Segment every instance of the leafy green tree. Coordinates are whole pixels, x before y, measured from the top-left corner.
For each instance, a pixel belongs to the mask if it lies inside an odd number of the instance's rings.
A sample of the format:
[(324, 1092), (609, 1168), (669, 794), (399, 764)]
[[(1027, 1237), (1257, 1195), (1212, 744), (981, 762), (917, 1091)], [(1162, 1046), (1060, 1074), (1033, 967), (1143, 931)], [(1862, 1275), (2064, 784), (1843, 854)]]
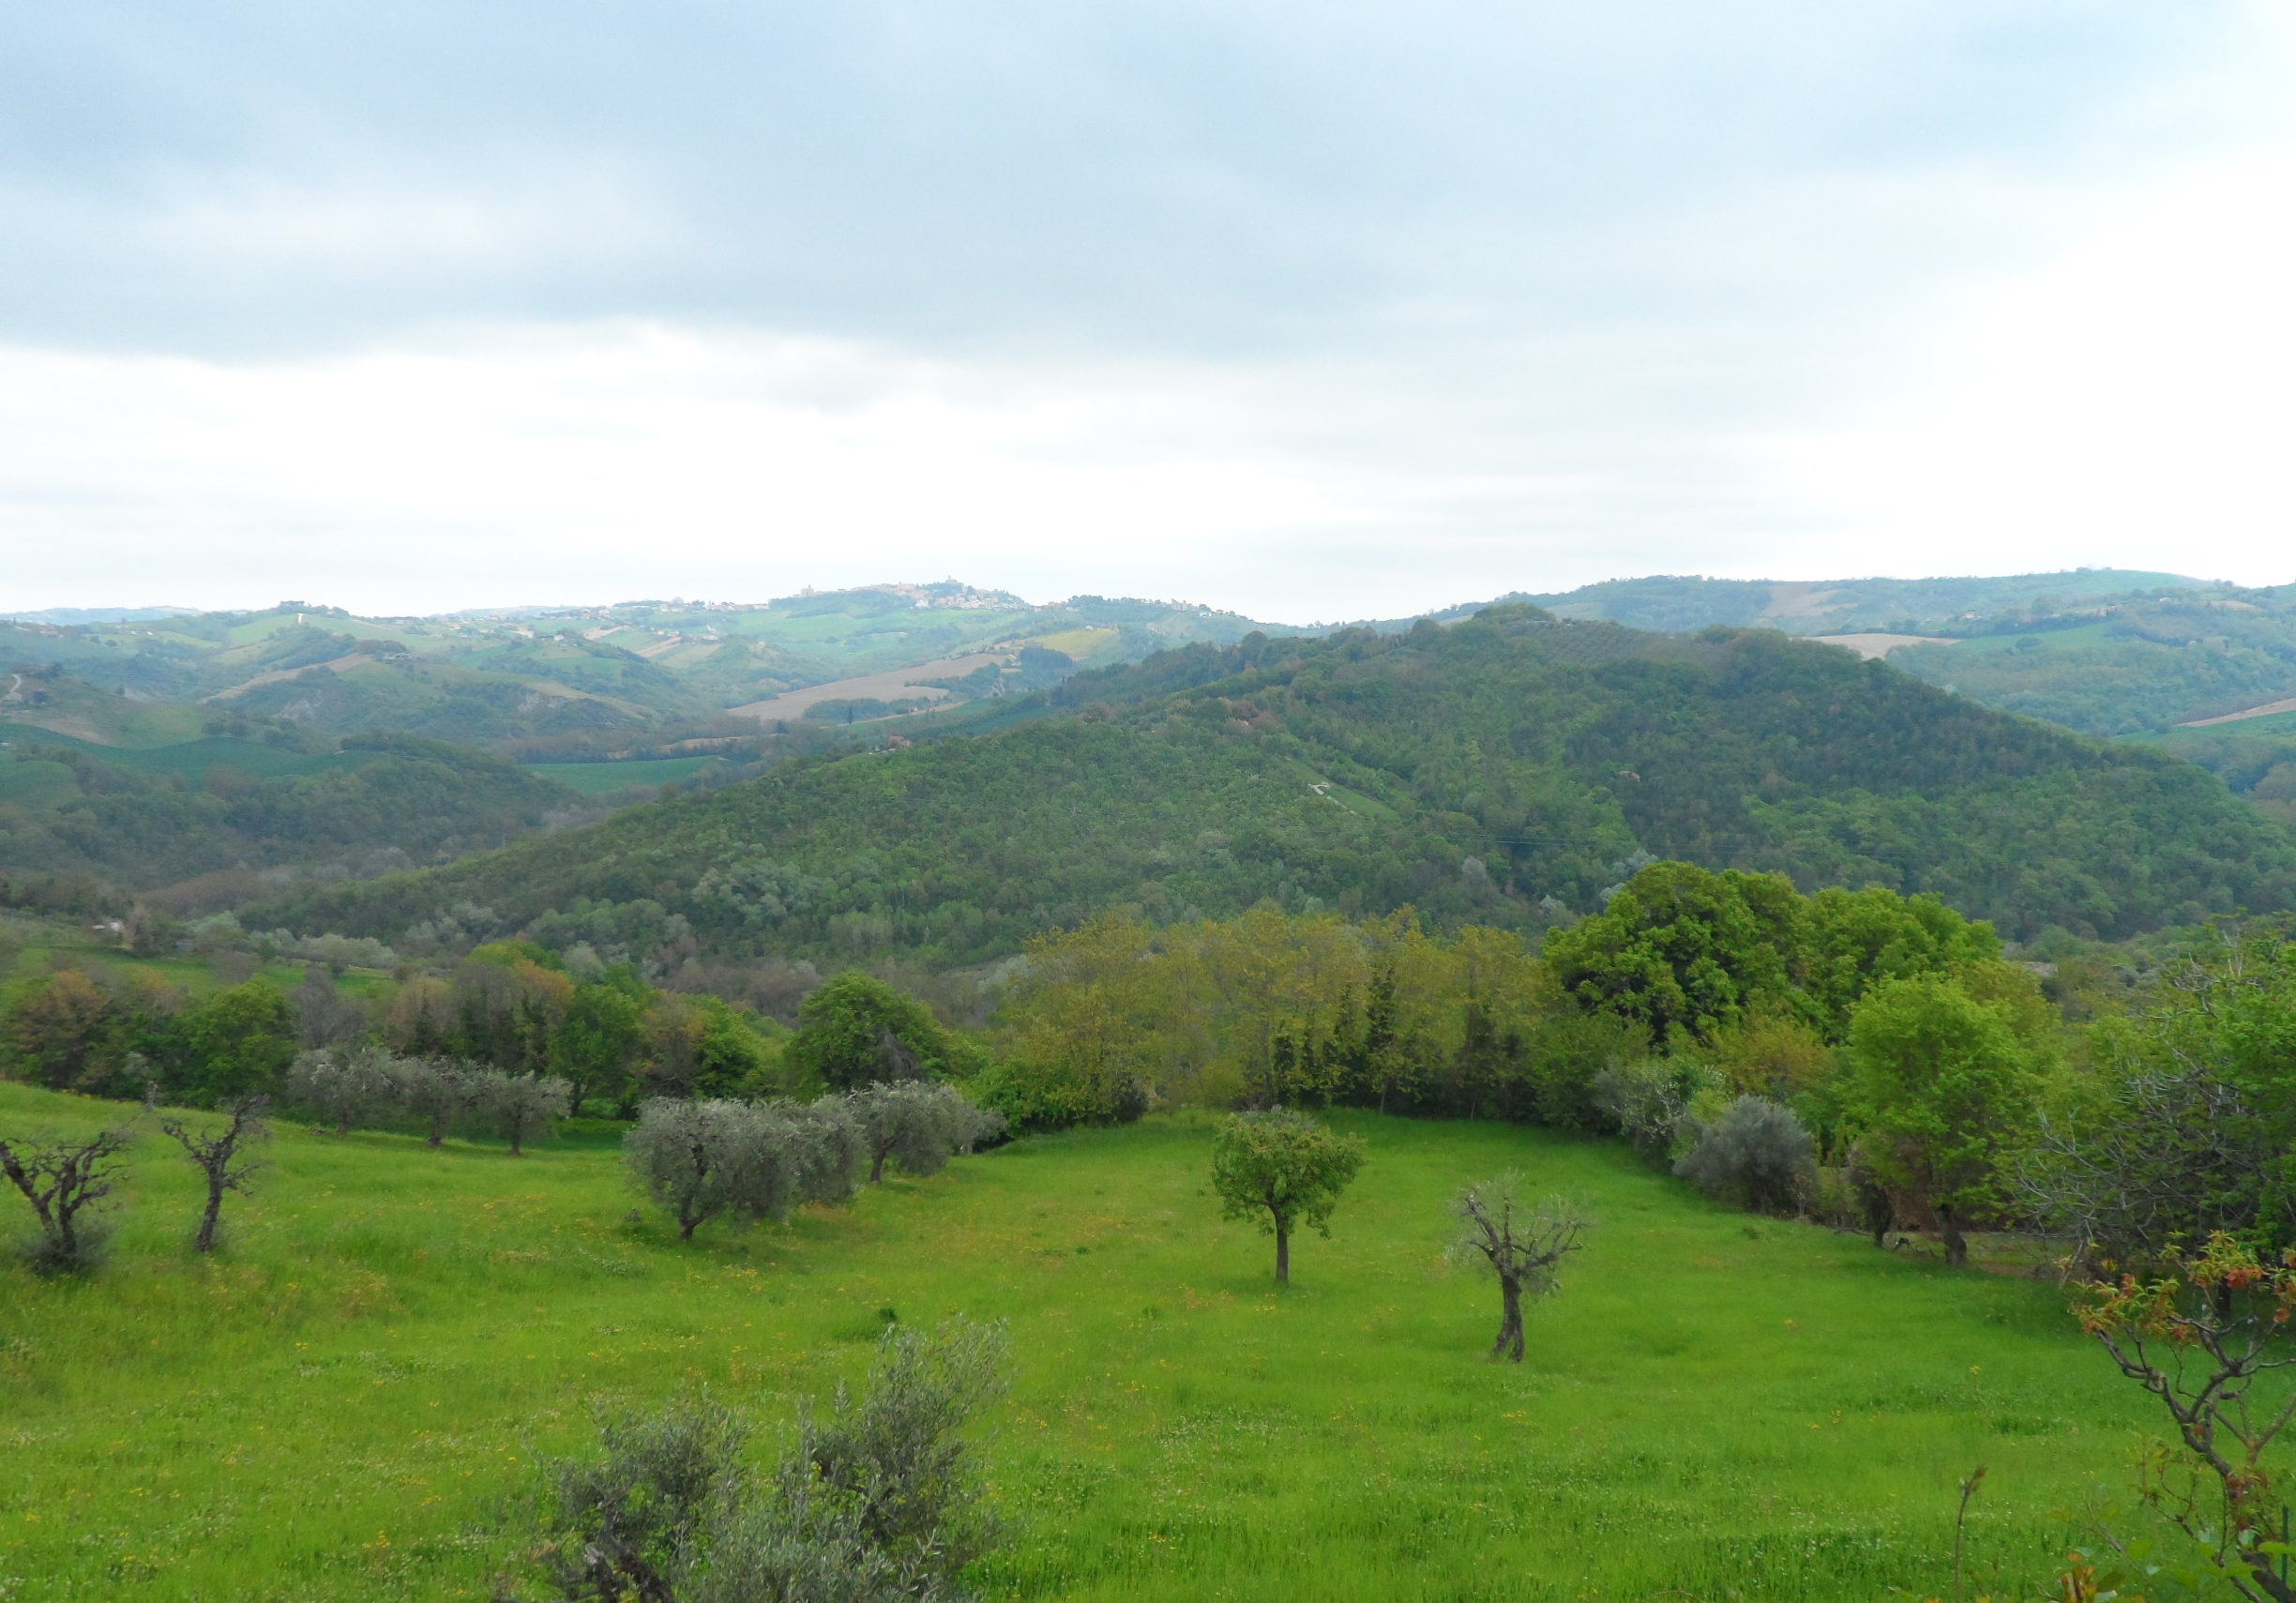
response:
[(1861, 1004), (1850, 1024), (1848, 1109), (1877, 1177), (1915, 1207), (1934, 1212), (1951, 1265), (1968, 1263), (1963, 1226), (2004, 1200), (2002, 1163), (2018, 1147), (2030, 1127), (2040, 1086), (2033, 1052), (2017, 1035), (2009, 1004), (1981, 1002), (1950, 978), (1922, 975), (1882, 982)]
[(277, 1092), (297, 1051), (297, 1020), (285, 995), (270, 985), (255, 979), (217, 992), (187, 1013), (180, 1026), (185, 1056), (184, 1082), (178, 1089), (202, 1101), (216, 1102)]
[(1213, 1179), (1224, 1217), (1252, 1220), (1276, 1239), (1276, 1278), (1288, 1284), (1291, 1235), (1303, 1225), (1329, 1237), (1329, 1218), (1341, 1194), (1357, 1174), (1368, 1152), (1362, 1136), (1337, 1134), (1306, 1113), (1279, 1108), (1228, 1115), (1216, 1126), (1213, 1147)]
[(551, 1069), (568, 1082), (572, 1111), (578, 1115), (585, 1102), (594, 1098), (619, 1099), (632, 1082), (631, 1068), (644, 1045), (644, 1006), (623, 987), (602, 982), (577, 984), (565, 1019), (551, 1039), (547, 1057)]
[(2269, 1256), (2296, 1245), (2296, 945), (2276, 930), (2212, 931), (2172, 964), (2133, 1014), (2097, 1021), (2086, 1036), (2092, 1070), (2054, 1087), (2018, 1180), (2025, 1202), (2052, 1228), (2077, 1238), (2087, 1260), (2151, 1269), (2220, 1232)]
[(1935, 895), (1902, 896), (1882, 886), (1853, 891), (1830, 886), (1809, 900), (1809, 945), (1804, 985), (1816, 1005), (1824, 1033), (1838, 1040), (1856, 1004), (1875, 982), (1919, 974), (1952, 974), (2001, 956), (2001, 943), (1990, 922), (1969, 920)]
[(833, 1090), (850, 1090), (875, 1082), (932, 1077), (944, 1072), (951, 1055), (949, 1036), (924, 1003), (882, 981), (855, 971), (833, 978), (808, 996), (799, 1010), (800, 1028), (784, 1050), (788, 1062), (802, 1075), (816, 1076)]
[(766, 1043), (737, 1010), (718, 997), (705, 994), (662, 994), (643, 1017), (644, 1056), (638, 1070), (648, 1093), (655, 1096), (723, 1097), (758, 1090), (764, 1081), (771, 1055)]
[(1609, 1011), (1641, 1023), (1660, 1041), (1710, 1041), (1754, 1004), (1794, 1006), (1801, 1000), (1797, 979), (1810, 954), (1809, 906), (1783, 874), (1714, 873), (1685, 862), (1659, 862), (1641, 869), (1613, 895), (1605, 913), (1549, 934), (1543, 949), (1563, 989), (1588, 1010)]

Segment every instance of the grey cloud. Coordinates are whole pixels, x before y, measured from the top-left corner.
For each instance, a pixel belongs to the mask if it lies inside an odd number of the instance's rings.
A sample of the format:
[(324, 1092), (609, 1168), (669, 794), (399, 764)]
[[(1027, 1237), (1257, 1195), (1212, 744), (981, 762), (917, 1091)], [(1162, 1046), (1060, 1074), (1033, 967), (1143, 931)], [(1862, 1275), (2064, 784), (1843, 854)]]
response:
[(197, 8), (122, 3), (11, 8), (0, 43), (0, 338), (229, 353), (343, 343), (439, 320), (660, 316), (916, 341), (1237, 352), (1526, 329), (1555, 320), (1741, 315), (1966, 244), (2001, 219), (1929, 209), (1856, 220), (1862, 243), (1813, 250), (1830, 184), (1901, 185), (1938, 170), (2047, 185), (2207, 130), (2161, 121), (2158, 85), (2223, 51), (2241, 27), (2239, 8), (1966, 0), (1958, 4), (1436, 4), (779, 5), (718, 3), (246, 4)]

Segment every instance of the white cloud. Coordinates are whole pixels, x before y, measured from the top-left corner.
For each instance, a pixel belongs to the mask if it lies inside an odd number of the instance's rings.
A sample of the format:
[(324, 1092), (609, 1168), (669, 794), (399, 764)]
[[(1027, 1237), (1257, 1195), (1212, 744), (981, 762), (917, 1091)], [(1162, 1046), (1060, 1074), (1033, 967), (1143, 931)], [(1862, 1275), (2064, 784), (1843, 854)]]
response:
[(957, 16), (890, 0), (829, 12), (682, 3), (569, 31), (548, 7), (241, 8), (222, 18), (104, 0), (0, 23), (0, 90), (45, 110), (0, 131), (0, 605), (262, 602), (291, 592), (375, 610), (679, 593), (731, 597), (948, 572), (1048, 597), (1081, 590), (1188, 596), (1290, 621), (1379, 614), (1647, 570), (1814, 576), (2122, 563), (2287, 579), (2288, 160), (2254, 152), (2288, 131), (2288, 0), (2189, 8), (1991, 0), (1856, 8), (1774, 0), (1725, 11), (1659, 0), (1599, 8), (1444, 0), (1432, 10), (1141, 0), (1084, 11), (1004, 0)]
[(2265, 584), (2296, 581), (2296, 145), (2187, 174), (2172, 184), (2130, 197), (2108, 222), (2042, 268), (1966, 296), (1937, 340), (1921, 383), (1861, 428), (1804, 437), (1779, 446), (1781, 478), (1877, 560), (1846, 564), (1833, 539), (1791, 553), (1798, 571), (2041, 568), (2084, 563), (2153, 567)]

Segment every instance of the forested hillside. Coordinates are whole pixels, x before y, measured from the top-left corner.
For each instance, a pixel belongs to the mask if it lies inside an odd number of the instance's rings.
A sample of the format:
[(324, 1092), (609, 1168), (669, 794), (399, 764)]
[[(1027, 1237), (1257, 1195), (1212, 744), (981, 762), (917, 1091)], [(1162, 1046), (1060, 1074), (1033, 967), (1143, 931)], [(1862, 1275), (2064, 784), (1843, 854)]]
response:
[(1760, 630), (1663, 638), (1511, 605), (1453, 627), (1189, 648), (1074, 678), (1038, 704), (1042, 717), (998, 734), (792, 764), (750, 783), (663, 803), (438, 870), (355, 885), (309, 887), (251, 915), (263, 923), (390, 938), (448, 911), (476, 935), (519, 931), (552, 911), (654, 903), (718, 953), (850, 959), (905, 953), (934, 964), (990, 960), (1037, 932), (1114, 907), (1159, 918), (1230, 914), (1261, 901), (1369, 915), (1410, 903), (1436, 920), (1532, 929), (1589, 910), (1645, 855), (1790, 872), (1803, 885), (1875, 883), (1934, 893), (2015, 935), (2054, 927), (2110, 937), (2223, 911), (2296, 906), (2296, 847), (2199, 768), (2143, 749), (2120, 749), (1977, 706), (1882, 665)]
[(582, 810), (585, 799), (565, 786), (484, 752), (392, 735), (372, 735), (345, 742), (345, 749), (315, 757), (254, 742), (224, 739), (192, 742), (183, 766), (142, 768), (125, 758), (177, 755), (187, 747), (125, 754), (53, 739), (39, 744), (18, 739), (0, 758), (0, 869), (95, 875), (136, 889), (166, 885), (227, 870), (339, 864), (356, 872), (435, 860), (506, 842), (543, 824), (550, 812)]

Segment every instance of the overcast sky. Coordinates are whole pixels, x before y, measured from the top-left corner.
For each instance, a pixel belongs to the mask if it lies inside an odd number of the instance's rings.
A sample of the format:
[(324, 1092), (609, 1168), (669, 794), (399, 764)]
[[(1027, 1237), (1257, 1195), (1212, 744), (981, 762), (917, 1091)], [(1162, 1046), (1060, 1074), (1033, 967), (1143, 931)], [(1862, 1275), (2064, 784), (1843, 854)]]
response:
[(370, 612), (672, 596), (754, 600), (811, 585), (957, 577), (1049, 600), (1077, 592), (1186, 597), (1290, 622), (1375, 615), (1648, 571), (1791, 578), (2135, 566), (2271, 583), (2295, 580), (2296, 5), (2055, 0), (1549, 4), (1542, 0), (795, 6), (722, 0), (76, 4), (0, 13), (0, 608), (324, 599)]

